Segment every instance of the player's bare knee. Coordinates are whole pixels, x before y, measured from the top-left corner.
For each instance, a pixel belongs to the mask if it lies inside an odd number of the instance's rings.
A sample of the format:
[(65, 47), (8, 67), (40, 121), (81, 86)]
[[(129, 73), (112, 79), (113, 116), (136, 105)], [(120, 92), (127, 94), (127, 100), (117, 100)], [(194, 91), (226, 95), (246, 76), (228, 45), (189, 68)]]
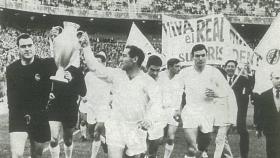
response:
[(224, 143), (225, 139), (224, 137), (216, 137), (215, 141), (216, 145), (220, 145)]
[(11, 149), (12, 158), (23, 158), (23, 151), (21, 151), (17, 149)]
[(15, 149), (11, 149), (12, 157), (13, 158), (23, 158), (23, 152), (25, 151), (21, 150), (20, 150), (16, 148)]
[(82, 120), (80, 124), (82, 126), (86, 126), (86, 121)]
[(197, 151), (195, 147), (193, 146), (189, 146), (187, 149), (187, 155), (190, 156), (195, 156), (195, 155)]
[(13, 150), (11, 151), (12, 155), (12, 158), (23, 158), (23, 152), (17, 150)]
[(72, 145), (72, 139), (67, 139), (65, 140), (64, 141), (65, 145), (69, 147), (70, 146)]
[(96, 141), (100, 141), (100, 137), (101, 133), (97, 131), (94, 131), (93, 136), (93, 140)]
[(97, 141), (95, 142), (100, 141), (100, 137), (93, 136), (93, 141)]
[(56, 147), (58, 144), (58, 139), (56, 138), (52, 138), (50, 142), (50, 146), (52, 147)]
[(18, 153), (13, 152), (15, 153), (13, 153), (12, 151), (12, 158), (23, 158), (23, 153), (22, 155)]

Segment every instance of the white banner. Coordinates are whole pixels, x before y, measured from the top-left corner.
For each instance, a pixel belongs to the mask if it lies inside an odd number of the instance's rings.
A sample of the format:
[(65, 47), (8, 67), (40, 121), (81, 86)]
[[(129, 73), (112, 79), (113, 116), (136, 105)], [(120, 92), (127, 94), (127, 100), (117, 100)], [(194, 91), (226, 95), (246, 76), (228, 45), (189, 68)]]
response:
[(259, 93), (261, 93), (271, 88), (272, 88), (272, 84), (270, 76), (272, 70), (276, 69), (280, 71), (280, 28), (280, 15), (278, 15), (275, 19), (258, 45), (255, 49), (255, 52), (260, 55), (260, 61), (259, 65), (256, 70), (256, 78), (255, 83), (254, 92)]
[(126, 45), (134, 45), (143, 50), (145, 54), (145, 59), (142, 65), (145, 66), (146, 66), (146, 62), (149, 56), (157, 54), (156, 51), (152, 45), (142, 32), (139, 29), (135, 24), (133, 21), (133, 23), (127, 40)]
[(140, 48), (144, 51), (145, 54), (156, 54), (156, 52), (154, 48), (150, 42), (149, 41), (138, 28), (135, 24), (136, 23), (133, 23), (127, 40), (126, 45), (134, 45)]
[(182, 60), (187, 64), (192, 64), (191, 54), (191, 50), (194, 45), (200, 43), (205, 44), (208, 50), (208, 64), (224, 64), (226, 60), (231, 59), (236, 60), (240, 63), (244, 63), (250, 61), (253, 54), (252, 49), (248, 46), (244, 40), (238, 33), (231, 25), (227, 19), (221, 14), (219, 15), (211, 15), (195, 19), (179, 19), (163, 15), (162, 22), (162, 51), (164, 55), (168, 58), (176, 57)]

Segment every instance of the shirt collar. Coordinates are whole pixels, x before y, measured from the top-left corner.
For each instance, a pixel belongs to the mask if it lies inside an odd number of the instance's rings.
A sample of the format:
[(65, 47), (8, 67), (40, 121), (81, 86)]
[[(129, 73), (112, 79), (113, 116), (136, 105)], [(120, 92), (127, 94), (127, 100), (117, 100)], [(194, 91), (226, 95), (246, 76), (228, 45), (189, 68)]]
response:
[(274, 87), (272, 88), (274, 93), (276, 93), (276, 90), (278, 90)]
[(230, 76), (227, 75), (227, 77), (228, 81), (231, 77), (233, 80), (234, 76), (234, 75), (230, 77)]
[(275, 97), (277, 89), (273, 87), (272, 90), (273, 90), (273, 94)]

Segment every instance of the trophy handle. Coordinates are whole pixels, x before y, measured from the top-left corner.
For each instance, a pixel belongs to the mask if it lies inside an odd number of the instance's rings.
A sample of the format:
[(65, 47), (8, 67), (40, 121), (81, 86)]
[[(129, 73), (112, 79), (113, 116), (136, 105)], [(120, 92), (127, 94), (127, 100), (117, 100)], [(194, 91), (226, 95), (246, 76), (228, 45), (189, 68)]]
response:
[(76, 33), (78, 41), (81, 45), (82, 39), (82, 38), (85, 33), (84, 31), (77, 31), (77, 35)]
[(63, 30), (64, 29), (60, 26), (54, 26), (53, 28), (52, 26), (51, 33), (51, 37), (53, 43), (54, 38), (56, 38)]
[(61, 33), (63, 29), (63, 27), (59, 26), (55, 26), (51, 28), (54, 29), (58, 29), (59, 33)]
[(85, 32), (83, 31), (77, 31), (77, 36), (78, 40), (82, 37)]
[(50, 79), (53, 81), (64, 83), (68, 83), (68, 80), (64, 78), (64, 68), (60, 66), (58, 66), (58, 69), (55, 76), (50, 76)]

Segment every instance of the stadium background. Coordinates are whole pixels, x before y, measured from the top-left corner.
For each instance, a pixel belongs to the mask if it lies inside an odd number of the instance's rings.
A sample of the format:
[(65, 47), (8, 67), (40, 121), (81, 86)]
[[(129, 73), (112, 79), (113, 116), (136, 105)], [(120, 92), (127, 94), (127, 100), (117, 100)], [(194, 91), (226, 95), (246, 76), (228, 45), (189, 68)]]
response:
[[(51, 27), (59, 25), (62, 26), (62, 22), (66, 20), (72, 21), (81, 25), (80, 29), (89, 33), (92, 47), (95, 52), (103, 51), (108, 55), (107, 64), (113, 67), (118, 64), (118, 59), (127, 39), (132, 22), (134, 22), (149, 40), (157, 51), (161, 54), (161, 15), (164, 14), (179, 18), (193, 18), (209, 14), (224, 13), (231, 23), (252, 48), (254, 49), (266, 31), (273, 20), (280, 10), (280, 0), (106, 0), (8, 0), (0, 0), (0, 74), (1, 90), (5, 89), (4, 77), (5, 67), (18, 58), (17, 49), (15, 41), (17, 36), (24, 32), (28, 32), (32, 34), (35, 42), (37, 55), (44, 58), (50, 56), (48, 40), (48, 33)], [(4, 137), (7, 133), (7, 116), (1, 114), (0, 141), (0, 157), (8, 157), (9, 149), (8, 138)], [(251, 144), (251, 148), (256, 147), (255, 155), (250, 154), (252, 158), (264, 156), (264, 144), (263, 140), (254, 140), (259, 143)], [(237, 140), (234, 135), (230, 137), (233, 141), (233, 147), (235, 155), (238, 155)], [(252, 126), (252, 110), (251, 108), (248, 119), (249, 125)], [(177, 147), (174, 155), (181, 150), (183, 151), (183, 141), (181, 146)], [(87, 145), (80, 143), (79, 147), (82, 151), (86, 151), (82, 149)], [(83, 154), (79, 155), (78, 149), (73, 153), (82, 157)]]

